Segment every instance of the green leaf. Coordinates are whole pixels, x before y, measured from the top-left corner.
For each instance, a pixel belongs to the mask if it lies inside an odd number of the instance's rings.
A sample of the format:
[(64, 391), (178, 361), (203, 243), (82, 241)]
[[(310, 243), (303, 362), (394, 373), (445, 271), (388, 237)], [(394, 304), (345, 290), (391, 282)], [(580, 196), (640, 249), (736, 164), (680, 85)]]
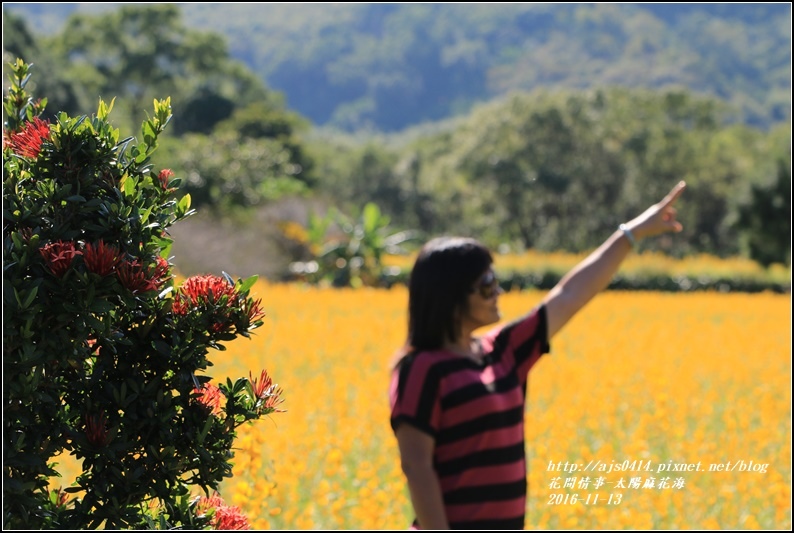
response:
[(158, 236), (154, 234), (151, 239), (157, 246), (160, 250), (160, 256), (168, 261), (173, 242), (173, 239)]
[[(153, 205), (141, 212), (139, 223), (140, 222), (141, 225), (145, 224), (152, 212), (155, 206)], [(156, 224), (152, 224), (148, 227), (152, 227), (156, 226)]]
[(245, 390), (245, 389), (250, 382), (247, 378), (238, 378), (235, 382), (231, 392), (236, 395)]
[(115, 96), (111, 101), (109, 105), (104, 102), (104, 101), (100, 99), (99, 105), (97, 113), (97, 118), (104, 120), (108, 117), (113, 108), (115, 101)]
[(31, 304), (35, 298), (37, 294), (38, 288), (38, 286), (34, 286), (20, 307), (22, 308), (20, 309), (27, 309)]
[(136, 180), (132, 177), (126, 174), (122, 179), (121, 184), (122, 190), (126, 196), (130, 197), (134, 196), (135, 192), (136, 184)]
[(209, 415), (206, 420), (204, 426), (198, 436), (196, 441), (200, 444), (203, 444), (210, 429), (212, 425), (214, 416)]
[(362, 218), (364, 229), (366, 234), (369, 234), (377, 229), (381, 219), (381, 213), (379, 208), (374, 202), (368, 202), (365, 206), (363, 211)]
[(167, 343), (163, 341), (158, 339), (153, 342), (156, 351), (164, 355), (171, 355), (171, 346)]
[(135, 155), (134, 159), (135, 163), (139, 165), (144, 163), (148, 157), (147, 146), (142, 144), (136, 146), (133, 152)]
[(22, 308), (22, 302), (20, 298), (19, 294), (16, 288), (14, 286), (13, 291), (14, 295), (19, 308)]
[(178, 216), (182, 216), (189, 210), (191, 203), (191, 198), (189, 193), (183, 196), (179, 201), (177, 207), (177, 212)]
[(238, 289), (241, 294), (247, 293), (250, 289), (256, 282), (258, 279), (258, 275), (254, 275), (241, 281)]
[(116, 305), (102, 299), (98, 299), (93, 302), (90, 307), (90, 311), (94, 313), (101, 314), (105, 314), (116, 309)]
[(153, 125), (152, 121), (148, 120), (143, 122), (142, 127), (142, 131), (145, 143), (151, 147), (156, 143), (157, 134)]

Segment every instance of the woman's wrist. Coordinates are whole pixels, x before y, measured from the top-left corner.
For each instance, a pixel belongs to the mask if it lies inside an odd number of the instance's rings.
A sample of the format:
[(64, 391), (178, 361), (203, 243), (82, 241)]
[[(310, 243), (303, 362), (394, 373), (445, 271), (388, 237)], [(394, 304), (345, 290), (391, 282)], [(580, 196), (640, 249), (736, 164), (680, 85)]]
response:
[(628, 224), (622, 223), (624, 224), (620, 224), (618, 229), (622, 232), (624, 237), (628, 240), (632, 248), (636, 248), (638, 244), (639, 240), (634, 231)]
[(620, 225), (619, 227), (624, 226), (630, 231), (636, 242), (638, 244), (644, 239), (653, 235), (654, 233), (647, 222), (643, 217), (637, 217)]

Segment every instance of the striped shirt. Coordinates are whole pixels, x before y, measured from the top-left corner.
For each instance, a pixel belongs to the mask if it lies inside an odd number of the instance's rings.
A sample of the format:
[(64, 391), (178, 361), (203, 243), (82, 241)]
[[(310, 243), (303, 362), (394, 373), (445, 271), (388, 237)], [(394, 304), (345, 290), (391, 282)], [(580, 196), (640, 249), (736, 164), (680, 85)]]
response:
[(480, 339), (484, 357), (480, 363), (445, 350), (416, 352), (406, 356), (393, 372), (390, 385), (391, 425), (395, 431), (400, 424), (407, 423), (435, 438), (433, 463), (440, 482), (447, 518), (452, 529), (523, 529), (527, 491), (524, 440), (524, 411), (528, 371), (549, 348), (545, 307), (540, 305), (525, 316), (505, 325), (494, 328)]

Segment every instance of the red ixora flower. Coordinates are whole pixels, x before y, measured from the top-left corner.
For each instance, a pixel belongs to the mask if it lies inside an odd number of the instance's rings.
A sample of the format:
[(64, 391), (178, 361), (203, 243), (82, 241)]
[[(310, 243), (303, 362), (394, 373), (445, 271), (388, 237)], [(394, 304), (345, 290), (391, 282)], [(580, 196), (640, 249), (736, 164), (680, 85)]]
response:
[(38, 250), (47, 264), (47, 266), (52, 273), (59, 278), (63, 276), (69, 268), (73, 260), (76, 255), (82, 255), (82, 252), (78, 250), (75, 243), (71, 241), (57, 241), (46, 244)]
[(170, 276), (169, 272), (170, 266), (167, 260), (160, 256), (156, 257), (156, 263), (152, 271), (152, 278), (157, 283), (158, 289)]
[(85, 417), (85, 432), (88, 442), (92, 445), (101, 447), (107, 444), (108, 438), (108, 431), (106, 425), (105, 414), (103, 410), (99, 414), (87, 415)]
[(50, 131), (48, 122), (37, 117), (32, 121), (26, 122), (21, 130), (6, 137), (4, 135), (4, 146), (10, 146), (13, 151), (18, 155), (29, 158), (35, 159), (39, 154), (43, 141), (50, 138)]
[(214, 512), (211, 521), (211, 527), (216, 530), (249, 530), (250, 526), (247, 518), (237, 506), (227, 506), (216, 491), (211, 497), (201, 497), (196, 504), (196, 515), (203, 515), (212, 509)]
[(173, 312), (178, 315), (185, 315), (193, 308), (207, 305), (211, 306), (220, 302), (226, 296), (225, 304), (229, 308), (237, 303), (238, 292), (223, 277), (211, 275), (200, 275), (187, 278), (178, 291), (176, 295), (173, 307)]
[(178, 316), (185, 316), (194, 311), (211, 311), (214, 322), (208, 329), (213, 332), (225, 331), (233, 326), (241, 316), (240, 310), (247, 317), (249, 325), (265, 316), (261, 306), (261, 301), (243, 297), (233, 284), (223, 277), (211, 275), (201, 275), (188, 278), (175, 294), (173, 302), (173, 313)]
[(174, 314), (178, 316), (186, 316), (191, 310), (212, 309), (215, 322), (210, 326), (210, 330), (216, 333), (226, 330), (231, 323), (231, 315), (235, 307), (239, 302), (239, 292), (223, 277), (211, 275), (200, 275), (187, 278), (175, 295), (172, 309)]
[(118, 277), (122, 284), (133, 293), (150, 291), (159, 289), (168, 275), (169, 264), (166, 260), (158, 256), (154, 267), (146, 268), (139, 259), (121, 261), (116, 269)]
[(159, 172), (158, 177), (159, 182), (163, 190), (168, 190), (168, 184), (170, 179), (174, 174), (173, 170), (168, 169), (164, 169)]
[(221, 403), (222, 393), (218, 387), (209, 383), (205, 383), (201, 388), (194, 388), (194, 392), (198, 393), (197, 401), (210, 410), (211, 414), (218, 415), (221, 411)]
[(105, 276), (114, 271), (117, 266), (121, 261), (121, 255), (119, 250), (116, 246), (105, 244), (103, 240), (99, 240), (97, 244), (86, 243), (83, 255), (84, 262), (88, 270), (101, 276)]
[(266, 316), (261, 306), (261, 299), (254, 300), (252, 299), (247, 299), (242, 305), (247, 315), (250, 324), (252, 324), (257, 321)]
[(247, 518), (237, 506), (221, 506), (216, 508), (213, 517), (213, 527), (217, 530), (249, 530), (250, 526)]
[(277, 412), (286, 412), (276, 407), (284, 401), (281, 397), (282, 391), (277, 384), (273, 384), (272, 379), (268, 374), (266, 370), (262, 370), (259, 378), (253, 378), (252, 374), (249, 370), (249, 380), (251, 383), (254, 394), (258, 400), (263, 400), (262, 407), (268, 409), (272, 409)]

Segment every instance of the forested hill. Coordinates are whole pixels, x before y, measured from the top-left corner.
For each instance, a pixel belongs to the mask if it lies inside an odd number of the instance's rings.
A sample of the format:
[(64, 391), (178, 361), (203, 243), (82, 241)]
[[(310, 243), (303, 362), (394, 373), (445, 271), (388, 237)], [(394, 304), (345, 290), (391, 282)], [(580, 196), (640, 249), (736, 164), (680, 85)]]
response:
[[(681, 86), (726, 100), (736, 107), (735, 119), (762, 128), (791, 117), (791, 3), (657, 4), (462, 4), (427, 4), (351, 3), (345, 4), (179, 3), (187, 27), (221, 33), (227, 37), (231, 56), (244, 62), (271, 88), (284, 93), (288, 106), (317, 124), (351, 130), (372, 129), (388, 132), (469, 112), (473, 104), (516, 90), (543, 88), (582, 88), (611, 85), (653, 88)], [(4, 4), (3, 8), (24, 15), (34, 31), (42, 33), (62, 31), (70, 13), (113, 10), (120, 4)]]

